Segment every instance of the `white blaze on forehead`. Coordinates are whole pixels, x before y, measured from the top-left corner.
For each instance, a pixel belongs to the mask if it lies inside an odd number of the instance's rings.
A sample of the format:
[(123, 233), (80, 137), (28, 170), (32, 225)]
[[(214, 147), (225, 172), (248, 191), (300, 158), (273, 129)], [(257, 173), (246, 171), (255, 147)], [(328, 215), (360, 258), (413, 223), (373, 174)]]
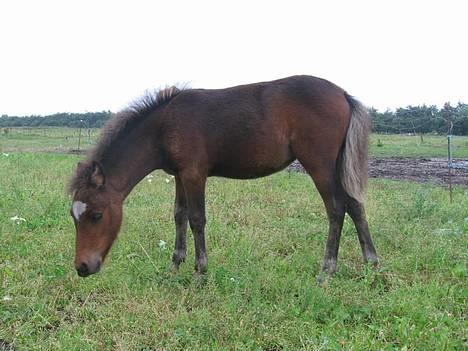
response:
[(78, 222), (80, 216), (86, 211), (87, 205), (87, 204), (80, 201), (75, 201), (72, 206), (72, 211), (75, 218)]

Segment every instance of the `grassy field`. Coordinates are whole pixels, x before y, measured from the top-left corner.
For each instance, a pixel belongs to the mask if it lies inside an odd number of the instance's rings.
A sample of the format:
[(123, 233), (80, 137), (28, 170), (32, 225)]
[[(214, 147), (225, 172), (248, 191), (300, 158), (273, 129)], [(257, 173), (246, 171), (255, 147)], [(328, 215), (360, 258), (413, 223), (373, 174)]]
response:
[[(78, 148), (78, 140), (79, 130), (70, 128), (12, 128), (7, 136), (3, 135), (0, 136), (0, 152), (46, 150), (58, 151), (72, 148), (73, 149)], [(447, 157), (447, 140), (446, 136), (424, 135), (422, 142), (420, 136), (396, 135), (384, 135), (372, 134), (370, 140), (370, 154), (374, 157)], [(468, 136), (454, 136), (452, 141), (453, 157), (458, 158), (468, 158)], [(88, 148), (93, 145), (99, 133), (99, 129), (90, 129), (88, 134), (88, 129), (83, 129), (80, 144), (80, 148)]]
[(45, 151), (49, 150), (53, 151), (57, 151), (69, 149), (77, 149), (80, 143), (80, 149), (88, 148), (94, 144), (99, 133), (100, 129), (82, 129), (81, 134), (81, 138), (79, 138), (80, 133), (79, 129), (69, 128), (51, 128), (10, 128), (7, 135), (3, 132), (0, 136), (0, 152), (23, 151), (32, 151), (39, 150)]
[(174, 183), (161, 172), (155, 172), (151, 182), (144, 180), (126, 200), (123, 229), (102, 272), (86, 279), (79, 278), (73, 269), (74, 229), (69, 213), (70, 200), (64, 190), (67, 179), (79, 158), (72, 155), (36, 153), (12, 153), (0, 156), (0, 348), (8, 343), (18, 350), (356, 350), (464, 350), (467, 346), (466, 300), (468, 295), (467, 280), (468, 189), (455, 188), (453, 205), (449, 203), (446, 188), (405, 182), (371, 180), (369, 189), (368, 214), (371, 229), (382, 263), (378, 272), (363, 266), (357, 237), (349, 219), (345, 221), (337, 275), (321, 288), (316, 285), (315, 277), (319, 270), (326, 237), (327, 223), (321, 200), (306, 175), (282, 172), (274, 176), (253, 181), (210, 179), (207, 191), (207, 239), (209, 267), (205, 282), (192, 279), (193, 243), (189, 234), (189, 260), (176, 275), (169, 268), (174, 232), (172, 213)]
[[(370, 138), (370, 154), (375, 157), (447, 157), (448, 144), (446, 136), (429, 135), (423, 135), (421, 140), (421, 135), (386, 135), (372, 134)], [(461, 158), (468, 159), (468, 136), (452, 136), (452, 152), (454, 158)]]

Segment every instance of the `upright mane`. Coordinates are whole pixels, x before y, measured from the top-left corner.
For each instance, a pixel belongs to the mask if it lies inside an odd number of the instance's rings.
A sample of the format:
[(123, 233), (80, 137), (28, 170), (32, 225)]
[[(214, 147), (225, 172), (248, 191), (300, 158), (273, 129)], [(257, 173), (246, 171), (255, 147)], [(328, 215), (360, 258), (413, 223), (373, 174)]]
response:
[[(125, 109), (115, 114), (107, 121), (102, 130), (99, 138), (94, 148), (90, 150), (85, 160), (82, 164), (90, 166), (93, 161), (100, 162), (106, 153), (116, 140), (127, 134), (136, 126), (158, 108), (168, 102), (185, 89), (173, 86), (159, 90), (145, 93), (142, 97), (134, 101)], [(89, 167), (78, 167), (74, 175), (71, 179), (69, 185), (69, 192), (72, 193), (82, 186), (83, 182), (85, 182), (90, 172)]]

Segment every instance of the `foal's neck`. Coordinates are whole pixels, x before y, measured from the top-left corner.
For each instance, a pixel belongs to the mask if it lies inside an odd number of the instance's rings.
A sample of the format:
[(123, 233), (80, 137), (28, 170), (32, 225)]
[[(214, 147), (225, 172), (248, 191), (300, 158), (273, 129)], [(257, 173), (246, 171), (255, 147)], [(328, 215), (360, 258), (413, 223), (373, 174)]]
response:
[(106, 174), (106, 181), (117, 191), (122, 194), (122, 199), (125, 199), (135, 186), (147, 175), (156, 169), (161, 168), (160, 163), (160, 152), (155, 146), (154, 135), (156, 135), (155, 125), (149, 121), (144, 121), (141, 126), (137, 127), (114, 144), (102, 161)]

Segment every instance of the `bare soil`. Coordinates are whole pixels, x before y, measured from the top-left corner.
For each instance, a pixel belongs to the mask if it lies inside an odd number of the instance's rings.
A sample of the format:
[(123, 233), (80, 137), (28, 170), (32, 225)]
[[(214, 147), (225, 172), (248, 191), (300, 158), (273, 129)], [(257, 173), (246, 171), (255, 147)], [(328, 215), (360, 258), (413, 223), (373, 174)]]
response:
[[(441, 185), (445, 185), (449, 184), (449, 171), (447, 159), (435, 158), (371, 158), (369, 161), (369, 178), (382, 178), (400, 180), (407, 180), (426, 183), (431, 183)], [(452, 184), (457, 185), (468, 186), (468, 159), (462, 160), (458, 159), (453, 161), (456, 168), (452, 168)], [(304, 172), (302, 165), (297, 160), (287, 169)]]
[(87, 153), (87, 149), (78, 149), (62, 147), (8, 147), (1, 150), (6, 153), (15, 152), (30, 152), (35, 153), (33, 152), (55, 153), (70, 154), (83, 155)]

